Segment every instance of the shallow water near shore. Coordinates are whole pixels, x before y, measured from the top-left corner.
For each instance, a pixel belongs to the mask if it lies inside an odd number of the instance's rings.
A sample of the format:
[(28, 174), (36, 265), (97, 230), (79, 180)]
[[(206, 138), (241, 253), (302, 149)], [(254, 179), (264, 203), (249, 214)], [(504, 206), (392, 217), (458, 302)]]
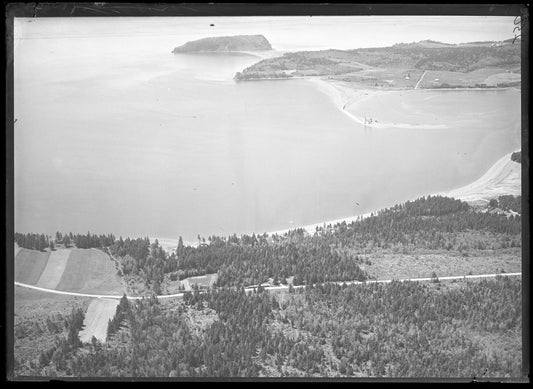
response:
[(113, 45), (100, 48), (96, 37), (74, 42), (59, 38), (19, 42), (15, 82), (15, 222), (16, 231), (62, 231), (108, 233), (126, 236), (156, 236), (194, 240), (198, 234), (204, 236), (271, 231), (364, 213), (423, 195), (451, 189), (477, 180), (500, 157), (520, 147), (520, 93), (508, 91), (464, 92), (454, 94), (433, 92), (430, 99), (415, 97), (401, 106), (399, 100), (368, 102), (367, 111), (384, 112), (398, 122), (410, 111), (410, 119), (420, 111), (421, 118), (439, 118), (447, 129), (366, 129), (343, 114), (332, 99), (307, 80), (234, 82), (232, 75), (259, 60), (253, 56), (193, 55), (173, 55), (171, 40), (153, 46), (153, 39), (137, 39), (137, 47), (124, 37), (108, 38)]

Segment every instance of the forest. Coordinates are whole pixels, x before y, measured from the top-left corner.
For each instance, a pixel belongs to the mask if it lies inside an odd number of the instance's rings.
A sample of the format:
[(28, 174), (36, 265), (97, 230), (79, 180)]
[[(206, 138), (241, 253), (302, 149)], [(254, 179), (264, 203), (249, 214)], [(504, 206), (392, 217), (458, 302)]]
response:
[[(248, 294), (241, 288), (216, 289), (203, 294), (196, 292), (187, 294), (183, 301), (171, 303), (158, 301), (155, 297), (134, 301), (123, 300), (117, 309), (116, 321), (106, 348), (96, 340), (79, 348), (66, 343), (65, 352), (54, 351), (51, 359), (46, 355), (33, 363), (36, 376), (45, 371), (51, 375), (139, 377), (258, 377), (262, 376), (331, 377), (346, 376), (399, 377), (500, 377), (520, 375), (521, 357), (521, 280), (508, 277), (499, 277), (493, 280), (472, 281), (446, 284), (438, 283), (394, 282), (388, 284), (308, 286), (288, 294), (274, 295), (260, 288)], [(216, 319), (199, 331), (190, 324), (191, 311), (206, 311)], [(506, 345), (498, 349), (492, 346), (500, 343)]]

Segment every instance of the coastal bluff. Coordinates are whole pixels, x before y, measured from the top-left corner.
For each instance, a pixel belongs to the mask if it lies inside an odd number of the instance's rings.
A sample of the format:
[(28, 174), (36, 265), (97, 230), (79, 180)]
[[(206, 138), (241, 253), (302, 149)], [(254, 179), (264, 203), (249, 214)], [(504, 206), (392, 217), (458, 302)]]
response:
[(184, 53), (207, 52), (223, 52), (246, 51), (252, 51), (273, 50), (268, 40), (262, 35), (237, 35), (239, 36), (211, 37), (188, 42), (181, 46), (174, 48), (173, 53)]

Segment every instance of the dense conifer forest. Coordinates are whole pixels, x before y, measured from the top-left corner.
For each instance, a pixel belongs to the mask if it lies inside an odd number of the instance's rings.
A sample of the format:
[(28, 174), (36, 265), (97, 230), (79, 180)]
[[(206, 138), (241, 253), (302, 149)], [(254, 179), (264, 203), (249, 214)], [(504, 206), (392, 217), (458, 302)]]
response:
[[(95, 341), (80, 349), (75, 342), (61, 340), (54, 351), (42, 356), (33, 365), (35, 374), (45, 371), (52, 374), (82, 376), (183, 377), (232, 376), (236, 377), (289, 376), (466, 377), (495, 377), (520, 375), (521, 281), (501, 276), (497, 279), (454, 284), (399, 282), (361, 286), (327, 285), (302, 289), (283, 295), (273, 295), (259, 288), (256, 292), (247, 294), (243, 289), (219, 289), (205, 293), (188, 293), (183, 302), (170, 304), (161, 302), (154, 297), (132, 302), (124, 299), (119, 306), (107, 347)], [(195, 330), (188, 324), (190, 311), (207, 311), (217, 319), (200, 331)], [(505, 350), (496, 350), (487, 345), (493, 342), (506, 344)]]

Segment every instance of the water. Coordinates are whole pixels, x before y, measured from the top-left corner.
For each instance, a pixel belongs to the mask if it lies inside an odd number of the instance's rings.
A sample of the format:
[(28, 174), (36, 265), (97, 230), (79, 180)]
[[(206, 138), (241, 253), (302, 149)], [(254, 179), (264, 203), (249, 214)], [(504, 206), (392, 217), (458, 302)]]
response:
[[(15, 227), (17, 231), (48, 232), (62, 231), (108, 233), (126, 236), (155, 236), (193, 240), (199, 235), (263, 232), (339, 218), (387, 206), (424, 194), (448, 190), (477, 179), (501, 156), (520, 147), (520, 94), (515, 91), (462, 92), (455, 95), (435, 94), (424, 104), (449, 127), (443, 130), (403, 129), (364, 129), (341, 112), (327, 96), (306, 80), (233, 83), (232, 75), (259, 60), (254, 56), (196, 55), (172, 55), (173, 47), (208, 33), (208, 27), (176, 23), (170, 19), (161, 24), (148, 19), (141, 29), (136, 23), (121, 21), (111, 28), (107, 23), (93, 24), (90, 30), (81, 23), (62, 26), (43, 20), (45, 33), (31, 35), (37, 21), (22, 31), (27, 39), (15, 41), (15, 205)], [(257, 33), (257, 25), (242, 22), (234, 33)], [(415, 94), (408, 106), (425, 100)], [(66, 39), (64, 29), (71, 33)]]

